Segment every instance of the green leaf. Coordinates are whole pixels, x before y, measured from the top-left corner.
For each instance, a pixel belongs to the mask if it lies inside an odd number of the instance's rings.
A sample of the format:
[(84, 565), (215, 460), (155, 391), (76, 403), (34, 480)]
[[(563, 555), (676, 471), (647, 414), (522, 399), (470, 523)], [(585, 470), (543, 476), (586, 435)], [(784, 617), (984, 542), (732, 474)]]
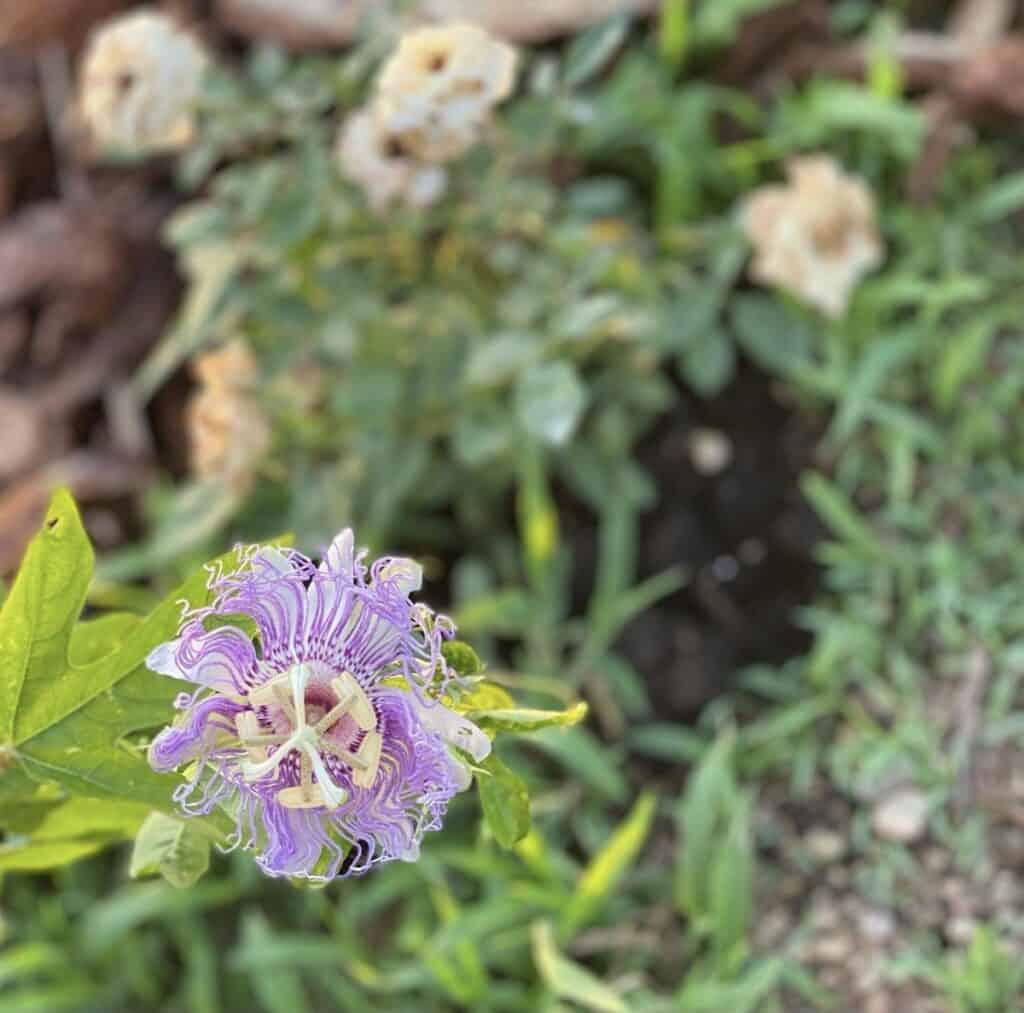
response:
[(574, 366), (568, 362), (559, 361), (539, 364), (525, 371), (516, 387), (516, 412), (519, 422), (527, 433), (552, 446), (562, 446), (571, 439), (581, 419), (586, 403), (586, 391)]
[(111, 841), (102, 839), (73, 839), (54, 841), (37, 842), (30, 840), (0, 847), (0, 872), (38, 872), (62, 867), (94, 854), (108, 845)]
[(570, 89), (578, 87), (594, 77), (607, 65), (625, 41), (630, 25), (630, 17), (626, 14), (620, 14), (606, 20), (581, 33), (569, 47), (565, 60), (564, 71), (565, 85)]
[(492, 752), (480, 766), (489, 776), (478, 776), (477, 781), (484, 818), (495, 838), (502, 847), (511, 848), (528, 834), (530, 827), (529, 795), (525, 783)]
[(160, 812), (150, 812), (138, 833), (131, 858), (130, 875), (134, 878), (159, 874), (173, 886), (181, 888), (192, 886), (203, 876), (209, 867), (210, 841), (189, 822)]
[(691, 0), (664, 0), (661, 10), (658, 32), (658, 50), (662, 61), (673, 74), (681, 71), (685, 63), (691, 41), (691, 23), (690, 12)]
[(127, 740), (135, 733), (167, 723), (172, 714), (171, 704), (181, 686), (144, 668), (151, 648), (176, 635), (183, 599), (195, 607), (209, 601), (206, 570), (199, 571), (145, 619), (117, 614), (75, 626), (92, 573), (93, 554), (73, 500), (65, 490), (56, 492), (42, 528), (30, 545), (0, 617), (0, 726), (4, 731), (3, 751), (18, 765), (3, 777), (4, 782), (16, 771), (39, 783), (57, 785), (76, 796), (142, 804), (147, 808), (171, 809), (170, 795), (178, 777), (153, 773), (141, 752)]
[(783, 0), (717, 0), (699, 4), (694, 19), (694, 34), (699, 45), (706, 46), (719, 46), (726, 45), (734, 39), (744, 19), (772, 7), (780, 4)]
[[(782, 957), (766, 959), (751, 965), (738, 981), (707, 980), (707, 970), (700, 964), (691, 973), (679, 994), (677, 1009), (682, 1013), (720, 1013), (724, 1010), (734, 1013), (753, 1013), (766, 1008), (780, 1008), (765, 1006), (766, 1000), (776, 991), (785, 975), (793, 969)], [(827, 1008), (827, 1003), (818, 998), (817, 1008)], [(793, 985), (791, 980), (786, 984)]]
[(720, 736), (689, 780), (679, 806), (677, 819), (682, 840), (676, 871), (675, 895), (679, 908), (693, 920), (700, 920), (707, 916), (710, 903), (708, 878), (724, 832), (723, 822), (733, 810), (739, 796), (732, 772), (733, 735), (727, 732)]
[(949, 338), (939, 354), (932, 376), (931, 388), (935, 401), (942, 410), (949, 411), (956, 407), (957, 398), (965, 384), (974, 376), (980, 373), (1003, 321), (996, 314), (982, 317)]
[(862, 518), (854, 505), (840, 487), (817, 473), (807, 473), (800, 482), (802, 492), (833, 533), (848, 546), (867, 558), (882, 558), (885, 554), (885, 548), (867, 521)]
[(733, 298), (730, 308), (730, 321), (742, 348), (756, 364), (771, 372), (785, 374), (807, 359), (810, 348), (810, 334), (805, 322), (778, 300), (760, 294), (740, 294)]
[(563, 767), (598, 797), (610, 801), (621, 803), (630, 797), (630, 787), (623, 773), (625, 758), (621, 750), (601, 742), (582, 725), (572, 728), (552, 728), (540, 730), (529, 737), (529, 746), (542, 750)]
[(494, 683), (486, 681), (480, 681), (467, 692), (462, 693), (451, 705), (457, 712), (466, 713), (493, 710), (515, 709), (515, 702), (513, 697), (502, 687)]
[(483, 671), (484, 666), (476, 652), (470, 645), (462, 641), (446, 641), (442, 647), (442, 654), (449, 667), (455, 670), (460, 677), (467, 678), (475, 676)]
[[(299, 975), (288, 964), (275, 968), (274, 974), (268, 975), (257, 972), (248, 976), (262, 1007), (270, 1013), (309, 1013), (311, 1009)], [(270, 945), (275, 937), (262, 911), (252, 910), (244, 915), (242, 925), (242, 941), (244, 946)]]
[(532, 614), (530, 597), (521, 588), (504, 588), (481, 594), (460, 604), (455, 614), (455, 618), (458, 628), (465, 633), (476, 635), (483, 634), (513, 635), (520, 634), (529, 623)]
[(627, 1013), (628, 1007), (619, 995), (587, 969), (561, 954), (557, 948), (550, 922), (536, 922), (531, 929), (533, 959), (538, 972), (545, 983), (559, 998), (569, 1000), (597, 1013)]
[(971, 202), (966, 209), (967, 215), (980, 223), (991, 224), (1019, 211), (1024, 204), (1024, 172), (1018, 171), (1002, 177)]
[(20, 804), (0, 811), (0, 822), (9, 836), (0, 850), (0, 871), (32, 871), (59, 867), (87, 856), (113, 843), (131, 839), (146, 816), (146, 808), (133, 803), (108, 801), (98, 806), (94, 800), (71, 799), (57, 803)]
[(488, 404), (476, 406), (468, 403), (458, 414), (452, 436), (452, 450), (459, 462), (470, 467), (477, 467), (497, 458), (508, 450), (517, 431), (513, 420), (498, 405)]
[(562, 917), (561, 928), (564, 938), (570, 938), (579, 929), (594, 919), (601, 911), (637, 857), (649, 833), (655, 813), (657, 800), (653, 793), (648, 792), (641, 795), (624, 821), (615, 831), (604, 846), (592, 859), (582, 874)]
[(16, 719), (28, 716), (45, 700), (46, 690), (52, 687), (51, 673), (60, 670), (66, 662), (72, 626), (83, 606), (93, 567), (93, 552), (69, 493), (60, 490), (54, 495), (39, 535), (30, 543), (17, 578), (0, 612), (0, 742), (8, 749), (17, 742)]
[(751, 829), (751, 801), (746, 796), (738, 795), (724, 836), (716, 845), (714, 863), (710, 871), (709, 894), (709, 910), (713, 950), (721, 967), (729, 966), (737, 950), (745, 945), (752, 917), (754, 884), (754, 864)]
[(684, 290), (666, 308), (663, 321), (661, 345), (667, 350), (683, 353), (701, 344), (709, 333), (717, 332), (718, 319), (727, 293), (710, 279), (701, 285)]
[(623, 314), (625, 307), (622, 300), (612, 293), (604, 292), (581, 299), (567, 306), (552, 323), (552, 334), (557, 338), (579, 341), (599, 337), (613, 319)]
[(549, 727), (569, 727), (583, 721), (588, 711), (588, 705), (581, 701), (562, 711), (520, 708), (484, 709), (468, 712), (468, 717), (485, 731), (496, 733), (501, 731), (521, 733), (530, 732)]
[(718, 394), (732, 379), (735, 369), (735, 351), (729, 338), (717, 327), (706, 332), (700, 340), (691, 341), (679, 357), (679, 369), (684, 380), (700, 395), (708, 397)]
[(483, 388), (503, 385), (513, 380), (525, 369), (537, 360), (539, 343), (536, 338), (529, 335), (508, 333), (494, 336), (473, 350), (466, 364), (465, 379), (466, 386)]

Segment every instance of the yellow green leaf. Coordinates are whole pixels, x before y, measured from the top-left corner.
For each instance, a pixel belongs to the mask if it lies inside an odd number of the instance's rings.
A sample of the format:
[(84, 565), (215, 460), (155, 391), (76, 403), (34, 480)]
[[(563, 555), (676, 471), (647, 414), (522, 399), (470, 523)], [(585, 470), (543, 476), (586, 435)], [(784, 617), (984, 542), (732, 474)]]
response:
[(597, 1013), (627, 1013), (628, 1008), (621, 996), (587, 969), (566, 957), (557, 949), (551, 925), (547, 922), (537, 922), (531, 928), (532, 952), (537, 971), (547, 986), (558, 998), (571, 1001)]
[(649, 833), (656, 807), (656, 796), (652, 793), (644, 793), (638, 800), (624, 821), (615, 831), (604, 846), (593, 858), (583, 872), (564, 912), (561, 924), (563, 935), (569, 937), (599, 914), (635, 860)]
[(550, 727), (569, 727), (577, 724), (584, 719), (588, 711), (587, 703), (581, 701), (564, 710), (558, 711), (523, 708), (507, 708), (474, 710), (466, 713), (470, 719), (485, 731), (494, 733), (502, 731), (524, 733)]

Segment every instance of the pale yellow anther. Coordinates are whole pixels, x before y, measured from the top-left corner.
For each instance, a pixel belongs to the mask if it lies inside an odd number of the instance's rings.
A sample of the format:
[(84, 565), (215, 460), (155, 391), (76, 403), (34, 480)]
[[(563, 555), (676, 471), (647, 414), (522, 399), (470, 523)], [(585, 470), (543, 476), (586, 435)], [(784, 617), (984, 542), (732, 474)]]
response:
[(326, 807), (334, 808), (347, 799), (347, 793), (335, 785), (331, 794), (332, 798), (328, 799), (319, 784), (313, 782), (313, 765), (309, 755), (304, 752), (301, 756), (300, 777), (300, 785), (283, 788), (276, 796), (277, 800), (282, 806), (292, 809), (302, 809)]
[(288, 677), (284, 676), (257, 687), (250, 692), (248, 700), (251, 707), (272, 706), (282, 709), (294, 726), (296, 717)]
[(235, 715), (235, 724), (239, 739), (246, 748), (249, 759), (253, 762), (259, 762), (265, 759), (265, 753), (249, 742), (260, 734), (259, 720), (253, 711), (245, 711)]
[(365, 735), (357, 751), (357, 757), (366, 765), (361, 769), (353, 769), (352, 780), (357, 787), (368, 788), (372, 786), (378, 772), (382, 748), (382, 737), (377, 731), (369, 731)]
[(286, 680), (281, 677), (272, 681), (264, 683), (251, 690), (248, 697), (249, 704), (253, 707), (278, 705), (278, 694), (276, 690), (277, 684), (286, 685)]
[(305, 809), (326, 807), (328, 804), (319, 785), (314, 783), (309, 785), (298, 785), (282, 789), (277, 793), (276, 798), (279, 803), (286, 808), (293, 809)]
[(331, 681), (331, 686), (337, 696), (340, 705), (345, 704), (345, 712), (351, 715), (360, 729), (364, 731), (370, 731), (375, 729), (377, 721), (375, 712), (368, 696), (354, 676), (347, 672), (343, 672)]

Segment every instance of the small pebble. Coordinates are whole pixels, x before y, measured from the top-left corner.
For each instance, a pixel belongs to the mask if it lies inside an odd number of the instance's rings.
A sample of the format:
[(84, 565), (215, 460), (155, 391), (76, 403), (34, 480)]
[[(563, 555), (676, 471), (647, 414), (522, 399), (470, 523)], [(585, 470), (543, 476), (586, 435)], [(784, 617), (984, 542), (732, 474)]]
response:
[(859, 919), (859, 927), (861, 932), (865, 937), (873, 942), (880, 943), (885, 941), (891, 937), (895, 928), (894, 918), (890, 912), (882, 909), (870, 909), (863, 912)]
[(849, 958), (852, 948), (850, 939), (844, 935), (837, 934), (822, 937), (816, 940), (813, 945), (812, 952), (814, 958), (824, 963), (833, 964), (843, 963)]
[(842, 836), (834, 831), (824, 827), (817, 826), (812, 828), (806, 833), (805, 842), (808, 853), (816, 860), (822, 863), (830, 863), (842, 858), (846, 851), (846, 842)]
[(977, 922), (971, 917), (957, 917), (949, 921), (946, 926), (946, 935), (950, 941), (958, 945), (967, 945), (972, 939), (978, 926)]
[(911, 843), (923, 837), (927, 824), (928, 806), (926, 796), (916, 789), (904, 788), (891, 793), (876, 803), (872, 813), (872, 826), (876, 834), (885, 840), (901, 843)]
[(718, 430), (706, 428), (695, 428), (690, 434), (688, 445), (689, 455), (694, 468), (701, 476), (712, 477), (719, 474), (730, 465), (733, 455), (733, 444), (726, 434)]

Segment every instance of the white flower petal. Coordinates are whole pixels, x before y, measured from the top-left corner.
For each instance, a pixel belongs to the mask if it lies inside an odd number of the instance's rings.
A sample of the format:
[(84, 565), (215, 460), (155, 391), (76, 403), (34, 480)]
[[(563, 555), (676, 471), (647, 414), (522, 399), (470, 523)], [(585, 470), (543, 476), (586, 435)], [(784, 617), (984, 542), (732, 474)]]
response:
[(354, 573), (355, 561), (354, 534), (351, 528), (346, 528), (335, 537), (320, 567), (322, 571), (328, 572), (338, 575), (350, 576)]
[(463, 716), (436, 702), (431, 705), (422, 704), (414, 694), (412, 698), (420, 720), (424, 727), (440, 736), (444, 741), (468, 754), (478, 763), (483, 761), (491, 752), (491, 740), (480, 728)]
[(412, 559), (401, 557), (396, 557), (388, 560), (377, 572), (379, 579), (393, 582), (403, 594), (408, 595), (422, 588), (422, 566)]

